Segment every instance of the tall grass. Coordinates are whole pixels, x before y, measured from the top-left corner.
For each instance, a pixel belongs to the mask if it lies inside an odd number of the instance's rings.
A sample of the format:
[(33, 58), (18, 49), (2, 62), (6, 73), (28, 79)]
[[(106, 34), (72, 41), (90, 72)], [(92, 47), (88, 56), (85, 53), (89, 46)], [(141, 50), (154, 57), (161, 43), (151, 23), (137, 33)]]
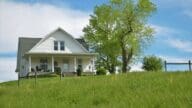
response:
[(61, 80), (57, 77), (45, 78), (38, 78), (36, 86), (35, 85), (35, 79), (26, 79), (22, 80), (19, 89), (17, 86), (17, 82), (9, 82), (0, 84), (0, 108), (62, 108), (95, 108), (93, 107), (102, 108), (142, 108), (140, 107), (149, 108), (153, 107), (156, 108), (190, 108), (192, 105), (192, 73), (187, 72), (183, 73), (173, 73), (151, 72), (144, 73), (131, 73), (119, 75), (101, 76), (74, 77), (66, 77)]

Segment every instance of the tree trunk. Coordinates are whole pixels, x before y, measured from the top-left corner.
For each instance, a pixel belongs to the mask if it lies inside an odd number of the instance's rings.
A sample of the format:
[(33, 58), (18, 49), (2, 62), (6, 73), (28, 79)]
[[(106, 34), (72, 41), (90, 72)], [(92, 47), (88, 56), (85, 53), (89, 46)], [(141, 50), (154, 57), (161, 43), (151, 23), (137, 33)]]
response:
[(123, 64), (122, 68), (122, 72), (125, 73), (127, 72), (127, 53), (125, 48), (123, 46), (122, 48), (122, 62), (123, 62), (122, 66)]
[(122, 48), (122, 62), (123, 60), (122, 72), (126, 73), (128, 71), (127, 68), (128, 64), (130, 63), (133, 56), (133, 49), (132, 46), (128, 53), (127, 54), (126, 49)]
[(110, 73), (115, 73), (115, 66), (112, 62), (110, 69)]
[(127, 62), (128, 65), (130, 63), (133, 56), (133, 49), (132, 46), (128, 53)]

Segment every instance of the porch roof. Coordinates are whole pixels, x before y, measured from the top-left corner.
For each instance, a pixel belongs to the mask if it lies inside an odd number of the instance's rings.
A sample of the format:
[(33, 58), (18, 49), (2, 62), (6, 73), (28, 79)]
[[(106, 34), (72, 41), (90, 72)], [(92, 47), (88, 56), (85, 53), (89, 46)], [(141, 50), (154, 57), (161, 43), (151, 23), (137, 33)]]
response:
[(52, 56), (56, 55), (54, 56), (58, 55), (63, 56), (61, 55), (66, 56), (96, 56), (99, 54), (97, 53), (68, 53), (54, 52), (28, 52), (24, 54), (28, 56), (29, 55), (54, 55)]

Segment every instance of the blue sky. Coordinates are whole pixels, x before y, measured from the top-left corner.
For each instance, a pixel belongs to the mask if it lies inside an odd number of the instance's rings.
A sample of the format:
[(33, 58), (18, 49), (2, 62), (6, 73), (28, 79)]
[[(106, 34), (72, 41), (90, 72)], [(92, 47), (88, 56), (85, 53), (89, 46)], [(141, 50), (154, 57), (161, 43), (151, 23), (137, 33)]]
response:
[[(84, 26), (88, 24), (89, 15), (93, 12), (94, 6), (104, 3), (108, 2), (108, 0), (8, 0), (1, 0), (0, 5), (0, 58), (5, 60), (6, 58), (14, 60), (16, 64), (17, 43), (18, 37), (42, 37), (58, 27), (61, 27), (70, 33), (75, 37), (78, 37), (83, 35), (82, 31), (81, 31)], [(155, 55), (163, 58), (168, 61), (187, 61), (192, 58), (192, 21), (192, 10), (191, 3), (192, 5), (192, 0), (152, 0), (157, 6), (157, 12), (153, 14), (153, 16), (149, 18), (148, 24), (152, 26), (156, 30), (154, 41), (148, 49), (144, 50), (144, 55)], [(0, 65), (2, 69), (3, 63), (1, 59)]]
[[(92, 11), (94, 8), (94, 6), (102, 4), (108, 2), (108, 0), (77, 0), (79, 1), (75, 0), (16, 0), (18, 2), (24, 3), (28, 3), (32, 4), (39, 3), (48, 4), (63, 8), (63, 7), (67, 6), (73, 9), (75, 9), (85, 11)], [(16, 1), (14, 0), (12, 0), (14, 1)]]
[[(188, 57), (190, 58), (192, 51), (186, 51), (182, 49), (175, 46), (169, 43), (172, 39), (180, 41), (184, 43), (185, 43), (185, 41), (189, 42), (192, 41), (192, 34), (191, 30), (192, 20), (192, 16), (186, 13), (188, 12), (190, 14), (192, 10), (191, 6), (190, 8), (190, 3), (192, 3), (190, 0), (184, 0), (186, 1), (180, 0), (153, 0), (153, 1), (157, 6), (157, 11), (149, 20), (149, 24), (156, 25), (156, 26), (165, 27), (162, 29), (166, 29), (168, 31), (159, 31), (162, 32), (169, 32), (167, 33), (161, 33), (155, 34), (155, 40), (151, 47), (147, 48), (149, 49), (145, 51), (145, 54), (154, 54), (177, 57)], [(75, 10), (79, 10), (92, 13), (91, 12), (93, 11), (95, 5), (100, 5), (100, 4), (108, 2), (107, 0), (77, 0), (28, 0), (14, 0), (13, 2), (30, 4), (34, 5), (35, 4), (47, 4), (52, 5), (56, 7), (63, 8), (67, 7)], [(14, 54), (7, 54), (7, 52), (4, 54), (0, 54), (0, 56), (4, 56), (8, 55), (9, 56)]]
[[(153, 0), (153, 1), (157, 6), (157, 12), (150, 18), (149, 19), (149, 24), (151, 24), (158, 27), (155, 29), (162, 29), (163, 30), (161, 31), (159, 31), (160, 33), (155, 34), (155, 39), (153, 43), (152, 42), (152, 46), (145, 50), (145, 54), (151, 54), (163, 56), (168, 56), (182, 58), (188, 58), (190, 59), (192, 52), (192, 47), (190, 47), (192, 39), (192, 33), (191, 29), (192, 21), (192, 8), (190, 7), (190, 3), (192, 3), (190, 0), (184, 0), (186, 1), (180, 0)], [(100, 4), (108, 2), (108, 0), (77, 0), (27, 0), (13, 0), (13, 2), (20, 3), (24, 3), (33, 5), (36, 4), (46, 4), (65, 9), (65, 7), (75, 10), (78, 10), (91, 13), (96, 5), (100, 5)], [(2, 52), (1, 54), (0, 52), (0, 56), (6, 56), (6, 54), (9, 58), (10, 56), (14, 56), (15, 52)], [(172, 45), (175, 40), (175, 44), (179, 43), (182, 44), (186, 44), (186, 42), (190, 44), (182, 47), (174, 45)], [(186, 47), (189, 46), (189, 51), (185, 50), (185, 46)], [(165, 31), (164, 32), (163, 29), (165, 29)], [(174, 41), (172, 42), (169, 41)]]

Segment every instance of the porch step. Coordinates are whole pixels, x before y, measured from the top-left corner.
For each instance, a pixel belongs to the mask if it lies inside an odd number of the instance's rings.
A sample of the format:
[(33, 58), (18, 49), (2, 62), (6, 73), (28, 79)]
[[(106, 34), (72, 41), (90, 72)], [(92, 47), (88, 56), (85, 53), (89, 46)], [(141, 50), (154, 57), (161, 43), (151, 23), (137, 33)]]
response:
[[(56, 74), (54, 72), (37, 72), (37, 75), (43, 75)], [(29, 72), (27, 76), (29, 77), (30, 76), (35, 76), (35, 72)]]
[(62, 76), (77, 76), (77, 73), (75, 72), (62, 72)]
[[(77, 72), (62, 72), (62, 75), (63, 77), (68, 76), (77, 76)], [(42, 75), (46, 75), (55, 74), (55, 72), (37, 72), (37, 76)], [(95, 75), (95, 73), (93, 72), (83, 72), (82, 75), (84, 76)], [(29, 72), (27, 75), (27, 77), (34, 76), (35, 76), (35, 72)]]

